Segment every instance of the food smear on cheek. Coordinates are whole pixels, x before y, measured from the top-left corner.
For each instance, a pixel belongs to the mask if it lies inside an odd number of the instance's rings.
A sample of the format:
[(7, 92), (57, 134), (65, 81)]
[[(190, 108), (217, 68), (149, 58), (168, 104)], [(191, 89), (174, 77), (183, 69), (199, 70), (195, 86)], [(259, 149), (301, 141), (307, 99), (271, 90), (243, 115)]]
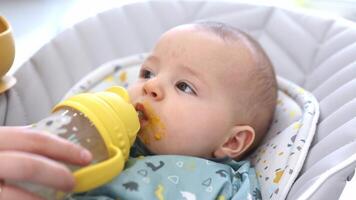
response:
[(141, 139), (142, 139), (144, 144), (149, 144), (150, 142), (150, 138), (152, 138), (157, 141), (161, 140), (164, 137), (165, 133), (165, 126), (148, 102), (143, 102), (143, 103), (148, 120), (148, 123), (143, 127), (142, 128), (139, 134)]

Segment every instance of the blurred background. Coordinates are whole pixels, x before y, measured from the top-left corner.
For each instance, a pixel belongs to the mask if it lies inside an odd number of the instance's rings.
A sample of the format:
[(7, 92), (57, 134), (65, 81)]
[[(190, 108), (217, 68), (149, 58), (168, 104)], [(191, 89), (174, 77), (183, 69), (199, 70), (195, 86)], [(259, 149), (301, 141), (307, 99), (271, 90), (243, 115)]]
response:
[[(12, 73), (44, 44), (64, 29), (86, 18), (108, 9), (126, 4), (145, 0), (0, 0), (0, 15), (5, 16), (12, 26), (16, 47), (16, 55), (14, 64), (10, 71)], [(265, 4), (281, 6), (290, 9), (304, 10), (310, 12), (315, 12), (322, 15), (342, 17), (348, 20), (356, 22), (356, 0), (237, 0), (240, 2)], [(346, 187), (340, 199), (345, 200), (355, 199), (356, 193), (356, 177)]]
[[(141, 0), (0, 0), (0, 15), (5, 16), (12, 26), (16, 44), (16, 54), (15, 61), (10, 73), (13, 73), (21, 63), (28, 59), (34, 53), (45, 43), (64, 29), (90, 16), (102, 11), (125, 4), (139, 1)], [(350, 20), (356, 21), (356, 0), (238, 0), (242, 2), (252, 3), (271, 4), (293, 9), (301, 9), (320, 13), (326, 15), (338, 15)]]

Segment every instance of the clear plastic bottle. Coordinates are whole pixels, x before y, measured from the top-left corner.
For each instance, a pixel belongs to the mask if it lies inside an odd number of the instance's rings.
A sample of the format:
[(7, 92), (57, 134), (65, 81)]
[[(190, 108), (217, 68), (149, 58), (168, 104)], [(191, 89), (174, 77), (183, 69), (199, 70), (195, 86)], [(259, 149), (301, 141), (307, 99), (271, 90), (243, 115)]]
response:
[[(44, 131), (58, 136), (67, 139), (73, 143), (78, 144), (85, 148), (89, 149), (92, 154), (93, 158), (92, 163), (100, 162), (108, 159), (108, 154), (107, 149), (103, 140), (100, 134), (94, 125), (89, 118), (79, 111), (69, 107), (63, 107), (55, 112), (47, 118), (43, 119), (37, 123), (32, 125), (32, 129)], [(67, 165), (73, 172), (81, 167), (75, 165)]]
[[(128, 157), (130, 148), (134, 141), (137, 133), (140, 127), (138, 115), (135, 109), (129, 102), (129, 97), (125, 89), (118, 87), (113, 87), (105, 91), (94, 93), (85, 93), (74, 96), (56, 105), (51, 115), (35, 124), (30, 128), (46, 131), (89, 149), (93, 156), (93, 161), (89, 166), (81, 167), (66, 164), (71, 169), (76, 180), (76, 186), (73, 192), (84, 192), (104, 184), (108, 182), (122, 171), (124, 164)], [(18, 185), (38, 194), (47, 199), (62, 199), (65, 194), (41, 186), (27, 183), (21, 183), (16, 185)]]

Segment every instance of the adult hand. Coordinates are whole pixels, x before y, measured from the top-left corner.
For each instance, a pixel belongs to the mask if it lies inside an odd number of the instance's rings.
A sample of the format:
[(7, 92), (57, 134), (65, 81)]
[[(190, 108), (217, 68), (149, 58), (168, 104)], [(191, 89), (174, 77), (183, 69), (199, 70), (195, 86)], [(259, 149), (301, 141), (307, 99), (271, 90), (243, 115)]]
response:
[(92, 157), (89, 151), (64, 139), (58, 137), (44, 132), (37, 131), (24, 127), (0, 127), (0, 200), (15, 199), (37, 200), (42, 199), (36, 195), (8, 183), (5, 181), (27, 181), (48, 186), (55, 189), (63, 191), (69, 191), (73, 189), (75, 184), (74, 178), (70, 171), (62, 162), (78, 165), (86, 165), (90, 163)]

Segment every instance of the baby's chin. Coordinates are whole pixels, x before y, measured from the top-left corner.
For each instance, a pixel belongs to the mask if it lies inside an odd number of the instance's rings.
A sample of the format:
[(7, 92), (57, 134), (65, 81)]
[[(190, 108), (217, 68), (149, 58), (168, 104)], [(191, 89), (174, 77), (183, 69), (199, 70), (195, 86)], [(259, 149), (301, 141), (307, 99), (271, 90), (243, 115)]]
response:
[(162, 139), (163, 139), (162, 135), (155, 133), (150, 132), (146, 129), (145, 128), (141, 128), (139, 131), (137, 136), (143, 144), (147, 147), (152, 147), (150, 148), (155, 149), (156, 145), (158, 148), (161, 144), (162, 146)]
[(206, 159), (213, 159), (215, 158), (212, 153), (210, 154), (206, 154), (202, 155), (198, 154), (195, 154), (191, 152), (185, 152), (181, 151), (181, 149), (174, 148), (173, 149), (171, 145), (163, 144), (156, 140), (145, 142), (143, 137), (142, 136), (138, 136), (138, 137), (145, 146), (145, 148), (155, 155), (172, 155), (189, 156), (201, 158)]
[(160, 148), (161, 146), (157, 141), (153, 141), (139, 134), (138, 137), (140, 141), (144, 144), (145, 148), (150, 152), (154, 154), (162, 154), (162, 148)]

